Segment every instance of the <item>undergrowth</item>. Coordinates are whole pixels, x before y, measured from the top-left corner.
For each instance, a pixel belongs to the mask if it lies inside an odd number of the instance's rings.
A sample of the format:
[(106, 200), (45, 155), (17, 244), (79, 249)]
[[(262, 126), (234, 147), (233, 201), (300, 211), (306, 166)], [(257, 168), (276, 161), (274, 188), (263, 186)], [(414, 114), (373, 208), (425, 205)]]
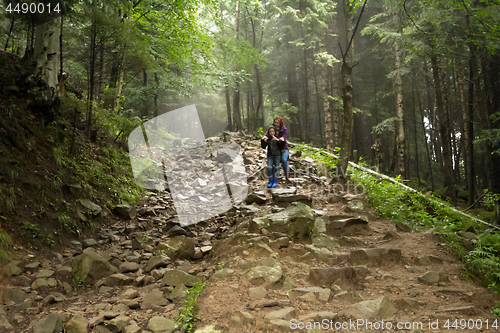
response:
[[(80, 236), (84, 229), (94, 230), (95, 226), (105, 221), (107, 213), (117, 204), (132, 204), (139, 200), (144, 191), (135, 183), (132, 173), (129, 155), (124, 149), (129, 133), (142, 123), (138, 118), (125, 118), (96, 106), (92, 136), (88, 137), (82, 117), (86, 114), (86, 102), (71, 96), (63, 97), (58, 116), (49, 124), (44, 124), (20, 101), (15, 101), (16, 109), (5, 121), (15, 132), (16, 141), (12, 143), (0, 137), (0, 215), (2, 222), (0, 232), (0, 257), (7, 258), (9, 249), (13, 243), (9, 235), (15, 240), (16, 248), (22, 248), (21, 244), (34, 249), (44, 246), (52, 248), (68, 239), (69, 234)], [(77, 214), (79, 199), (89, 199), (100, 206), (103, 210), (102, 216), (93, 216), (84, 211), (83, 216)]]
[(181, 328), (181, 332), (186, 333), (191, 333), (195, 331), (196, 327), (196, 323), (200, 318), (198, 314), (198, 306), (197, 304), (199, 295), (206, 286), (206, 283), (195, 283), (192, 287), (185, 291), (186, 296), (183, 301), (182, 305), (180, 309), (180, 315), (177, 321), (176, 326)]

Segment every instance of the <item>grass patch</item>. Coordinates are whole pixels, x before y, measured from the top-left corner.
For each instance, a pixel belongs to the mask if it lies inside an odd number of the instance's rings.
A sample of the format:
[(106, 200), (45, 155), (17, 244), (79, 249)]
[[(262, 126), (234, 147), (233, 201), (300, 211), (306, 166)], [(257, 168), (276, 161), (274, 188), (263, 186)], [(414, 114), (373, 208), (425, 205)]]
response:
[(180, 315), (177, 321), (176, 326), (181, 328), (181, 331), (185, 333), (192, 333), (196, 328), (196, 323), (200, 318), (198, 315), (198, 298), (202, 290), (206, 287), (206, 283), (196, 283), (189, 289), (185, 292), (186, 296), (184, 300), (180, 309)]

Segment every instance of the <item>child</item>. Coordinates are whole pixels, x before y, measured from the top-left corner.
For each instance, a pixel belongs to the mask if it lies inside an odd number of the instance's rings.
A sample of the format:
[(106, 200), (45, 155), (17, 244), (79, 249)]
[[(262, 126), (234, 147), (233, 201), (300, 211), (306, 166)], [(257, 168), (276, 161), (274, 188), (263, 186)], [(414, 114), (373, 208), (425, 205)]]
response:
[(280, 172), (281, 151), (284, 147), (284, 141), (280, 141), (275, 135), (275, 131), (274, 127), (270, 127), (267, 134), (261, 139), (261, 147), (265, 149), (267, 145), (268, 151), (267, 168), (269, 180), (268, 188), (272, 188), (277, 187), (278, 180)]

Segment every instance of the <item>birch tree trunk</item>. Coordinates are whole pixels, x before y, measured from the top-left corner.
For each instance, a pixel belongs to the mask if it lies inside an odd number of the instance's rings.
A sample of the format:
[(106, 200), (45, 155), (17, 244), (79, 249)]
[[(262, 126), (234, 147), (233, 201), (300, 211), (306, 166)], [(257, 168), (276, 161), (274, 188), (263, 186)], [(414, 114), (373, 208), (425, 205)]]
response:
[[(405, 163), (406, 165), (405, 146), (405, 133), (404, 120), (403, 97), (403, 81), (401, 77), (401, 70), (400, 72), (401, 64), (402, 53), (401, 46), (399, 40), (395, 40), (394, 49), (396, 60), (396, 75), (394, 79), (394, 85), (396, 89), (396, 115), (397, 119), (396, 123), (397, 139), (396, 137), (397, 153), (398, 169), (397, 173), (403, 178), (406, 176)], [(394, 21), (398, 27), (400, 21), (398, 16), (399, 12), (394, 13)], [(398, 33), (401, 33), (400, 28), (398, 28)]]
[(32, 28), (35, 29), (35, 42), (33, 50), (33, 57), (36, 61), (34, 75), (49, 88), (45, 97), (50, 101), (54, 101), (59, 98), (58, 75), (59, 36), (60, 30), (59, 18)]

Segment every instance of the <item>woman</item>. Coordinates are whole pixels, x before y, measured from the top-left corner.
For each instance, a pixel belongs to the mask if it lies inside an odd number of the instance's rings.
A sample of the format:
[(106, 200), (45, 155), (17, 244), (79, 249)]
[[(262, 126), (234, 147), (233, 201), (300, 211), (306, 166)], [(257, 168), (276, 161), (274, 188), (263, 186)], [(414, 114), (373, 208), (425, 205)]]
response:
[(278, 180), (280, 172), (280, 166), (282, 150), (283, 150), (285, 142), (278, 139), (275, 135), (276, 132), (274, 127), (272, 126), (268, 129), (268, 134), (261, 139), (261, 146), (264, 150), (267, 147), (268, 152), (267, 167), (269, 182), (268, 188), (273, 188), (277, 187)]
[(289, 152), (288, 148), (287, 137), (287, 128), (284, 126), (282, 117), (277, 116), (274, 120), (273, 124), (276, 130), (276, 136), (280, 141), (284, 141), (284, 147), (282, 151), (281, 160), (282, 166), (283, 164), (283, 169), (285, 174), (286, 180), (288, 183), (290, 176), (290, 171), (288, 163)]

